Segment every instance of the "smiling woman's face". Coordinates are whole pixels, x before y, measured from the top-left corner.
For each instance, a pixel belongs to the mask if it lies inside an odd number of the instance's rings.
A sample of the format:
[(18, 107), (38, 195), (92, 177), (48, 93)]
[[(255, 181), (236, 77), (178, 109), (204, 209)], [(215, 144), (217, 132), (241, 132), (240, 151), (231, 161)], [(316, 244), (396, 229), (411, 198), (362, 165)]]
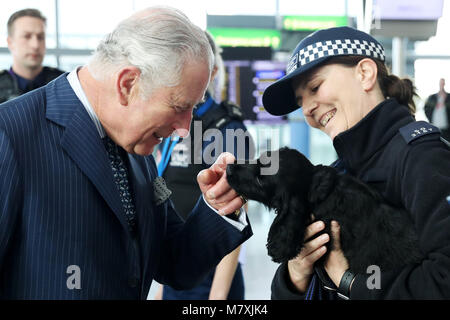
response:
[(357, 71), (357, 67), (350, 67), (337, 64), (330, 64), (317, 68), (303, 84), (299, 79), (294, 79), (292, 83), (298, 105), (302, 106), (302, 110), (306, 120), (310, 126), (318, 129), (324, 132), (333, 140), (335, 136), (351, 128), (363, 118), (370, 110), (364, 102), (364, 91)]

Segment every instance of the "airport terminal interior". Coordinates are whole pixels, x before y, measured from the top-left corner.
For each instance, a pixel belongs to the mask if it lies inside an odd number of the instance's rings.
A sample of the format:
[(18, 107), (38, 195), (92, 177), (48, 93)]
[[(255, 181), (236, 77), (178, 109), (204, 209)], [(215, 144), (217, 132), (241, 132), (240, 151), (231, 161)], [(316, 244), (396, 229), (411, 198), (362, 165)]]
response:
[[(224, 65), (225, 88), (216, 94), (240, 106), (245, 116), (245, 122), (255, 142), (255, 157), (265, 150), (288, 146), (301, 150), (315, 164), (329, 164), (336, 160), (336, 155), (330, 140), (325, 134), (306, 125), (303, 115), (299, 110), (286, 116), (276, 117), (265, 111), (262, 102), (262, 93), (268, 85), (285, 75), (290, 54), (299, 41), (315, 30), (337, 26), (349, 26), (368, 32), (378, 40), (386, 49), (387, 64), (395, 75), (412, 79), (419, 93), (416, 103), (418, 107), (416, 119), (426, 120), (423, 105), (427, 96), (438, 91), (440, 78), (445, 78), (450, 84), (450, 43), (448, 36), (450, 29), (450, 1), (436, 0), (423, 1), (419, 0), (366, 0), (263, 0), (226, 0), (173, 1), (137, 0), (79, 0), (75, 1), (57, 0), (17, 0), (0, 2), (0, 69), (8, 69), (12, 62), (7, 45), (6, 21), (11, 13), (22, 8), (33, 7), (42, 11), (47, 18), (47, 31), (46, 36), (47, 50), (44, 65), (57, 67), (65, 71), (71, 71), (87, 62), (100, 39), (121, 20), (136, 11), (152, 5), (163, 4), (179, 8), (202, 29), (208, 29), (221, 48)], [(267, 254), (266, 243), (268, 231), (275, 214), (260, 204), (250, 201), (248, 211), (254, 234), (244, 245), (242, 254), (246, 299), (270, 299), (270, 285), (277, 266)], [(158, 285), (154, 282), (147, 298), (152, 300)]]

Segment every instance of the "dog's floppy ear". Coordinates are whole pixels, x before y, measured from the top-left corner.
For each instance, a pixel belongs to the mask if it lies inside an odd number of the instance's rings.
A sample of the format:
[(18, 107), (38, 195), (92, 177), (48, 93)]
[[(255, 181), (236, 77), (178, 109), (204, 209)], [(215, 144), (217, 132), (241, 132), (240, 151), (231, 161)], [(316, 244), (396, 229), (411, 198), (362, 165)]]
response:
[(292, 259), (298, 255), (303, 245), (304, 240), (305, 230), (310, 221), (310, 216), (305, 206), (306, 202), (302, 197), (290, 196), (286, 195), (281, 203), (281, 207), (277, 209), (277, 214), (270, 228), (268, 236), (267, 247), (269, 256), (271, 256), (273, 261), (279, 263), (285, 262)]
[(328, 166), (317, 165), (314, 169), (314, 173), (312, 179), (309, 191), (308, 200), (311, 204), (316, 204), (321, 202), (325, 200), (333, 189), (335, 185), (338, 173), (336, 169)]

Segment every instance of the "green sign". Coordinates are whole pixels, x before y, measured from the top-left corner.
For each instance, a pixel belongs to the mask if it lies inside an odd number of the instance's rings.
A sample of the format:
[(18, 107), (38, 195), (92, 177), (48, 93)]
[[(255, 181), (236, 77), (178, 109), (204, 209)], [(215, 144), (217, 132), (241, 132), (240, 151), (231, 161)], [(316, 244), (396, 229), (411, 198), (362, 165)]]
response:
[(300, 30), (305, 30), (309, 31), (328, 28), (335, 27), (343, 26), (347, 26), (347, 16), (283, 16), (283, 28), (286, 30), (291, 30), (295, 31)]
[(236, 28), (208, 28), (208, 30), (213, 36), (218, 45), (222, 47), (235, 47), (239, 46), (246, 47), (271, 47), (275, 49), (279, 48), (281, 40), (281, 32), (277, 30), (269, 29), (258, 29)]

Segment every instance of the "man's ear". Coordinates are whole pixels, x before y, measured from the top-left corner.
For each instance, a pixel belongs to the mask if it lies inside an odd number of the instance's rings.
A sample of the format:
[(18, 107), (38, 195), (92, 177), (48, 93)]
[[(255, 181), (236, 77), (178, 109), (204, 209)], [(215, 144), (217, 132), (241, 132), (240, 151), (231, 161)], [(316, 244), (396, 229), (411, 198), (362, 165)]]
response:
[(13, 45), (12, 43), (12, 39), (9, 35), (7, 38), (7, 45), (10, 51), (11, 51), (12, 45)]
[(369, 58), (363, 58), (358, 64), (356, 68), (356, 71), (358, 79), (361, 83), (363, 89), (368, 92), (372, 90), (373, 89), (377, 82), (377, 73), (378, 71), (376, 63), (371, 59)]
[(138, 86), (137, 84), (141, 73), (139, 69), (136, 67), (129, 66), (131, 67), (126, 67), (120, 70), (117, 75), (116, 80), (116, 88), (120, 104), (124, 106), (127, 106), (132, 98), (138, 93)]

